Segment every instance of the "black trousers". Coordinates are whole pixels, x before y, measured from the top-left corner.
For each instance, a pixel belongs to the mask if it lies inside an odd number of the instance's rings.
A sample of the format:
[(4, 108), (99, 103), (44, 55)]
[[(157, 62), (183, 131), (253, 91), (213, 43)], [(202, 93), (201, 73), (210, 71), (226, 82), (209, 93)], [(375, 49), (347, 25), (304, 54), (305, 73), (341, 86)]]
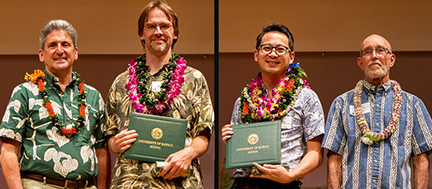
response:
[(231, 189), (300, 189), (302, 183), (298, 181), (294, 181), (290, 183), (284, 184), (267, 179), (256, 178), (242, 177), (236, 177), (233, 184)]

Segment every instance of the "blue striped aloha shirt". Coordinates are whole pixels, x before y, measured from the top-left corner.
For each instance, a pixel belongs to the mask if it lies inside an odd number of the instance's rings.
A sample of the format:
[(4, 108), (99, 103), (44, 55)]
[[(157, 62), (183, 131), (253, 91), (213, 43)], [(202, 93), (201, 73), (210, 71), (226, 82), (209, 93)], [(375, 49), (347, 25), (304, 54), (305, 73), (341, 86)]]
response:
[[(342, 156), (342, 179), (341, 188), (411, 188), (411, 157), (430, 151), (432, 148), (432, 121), (428, 112), (422, 101), (417, 97), (402, 90), (402, 99), (403, 99), (399, 123), (391, 136), (378, 144), (366, 145), (360, 139), (362, 135), (360, 127), (357, 124), (354, 114), (353, 98), (354, 90), (351, 90), (335, 98), (330, 108), (326, 125), (325, 136), (322, 147), (330, 150)], [(369, 126), (374, 125), (370, 129), (375, 132), (379, 132), (385, 129), (388, 125), (392, 115), (393, 95), (394, 93), (390, 81), (382, 85), (377, 87), (365, 81), (363, 87), (363, 91), (361, 95), (363, 110), (366, 120)]]

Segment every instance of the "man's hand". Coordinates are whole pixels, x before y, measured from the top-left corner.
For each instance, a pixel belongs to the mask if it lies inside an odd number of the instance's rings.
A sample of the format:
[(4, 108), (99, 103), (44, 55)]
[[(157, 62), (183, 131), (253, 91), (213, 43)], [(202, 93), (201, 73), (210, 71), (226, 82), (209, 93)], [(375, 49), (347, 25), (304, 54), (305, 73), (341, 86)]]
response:
[(225, 144), (226, 144), (227, 141), (230, 137), (231, 139), (231, 137), (233, 133), (233, 129), (231, 128), (229, 124), (227, 124), (222, 128), (221, 133), (222, 131), (222, 138)]
[(164, 178), (164, 179), (168, 180), (179, 177), (180, 176), (187, 171), (190, 166), (192, 161), (194, 158), (194, 153), (192, 148), (191, 147), (187, 147), (182, 150), (179, 151), (170, 155), (165, 161), (168, 162), (168, 163), (161, 172), (161, 174)]
[(108, 142), (109, 149), (113, 152), (117, 154), (120, 153), (122, 153), (130, 147), (133, 142), (135, 142), (136, 138), (138, 135), (135, 130), (129, 130), (131, 131), (124, 130), (114, 136), (111, 137)]
[(290, 176), (288, 171), (281, 165), (277, 165), (265, 164), (262, 166), (257, 163), (254, 163), (254, 164), (257, 168), (263, 172), (263, 174), (255, 175), (253, 174), (249, 176), (252, 178), (263, 178), (268, 179), (281, 183), (289, 183), (293, 181), (295, 179)]
[(177, 152), (172, 154), (164, 161), (169, 163), (161, 172), (161, 174), (164, 178), (168, 180), (181, 176), (190, 167), (192, 160), (200, 157), (207, 151), (209, 142), (209, 134), (210, 130), (207, 128), (200, 132), (198, 136), (194, 138), (189, 146)]

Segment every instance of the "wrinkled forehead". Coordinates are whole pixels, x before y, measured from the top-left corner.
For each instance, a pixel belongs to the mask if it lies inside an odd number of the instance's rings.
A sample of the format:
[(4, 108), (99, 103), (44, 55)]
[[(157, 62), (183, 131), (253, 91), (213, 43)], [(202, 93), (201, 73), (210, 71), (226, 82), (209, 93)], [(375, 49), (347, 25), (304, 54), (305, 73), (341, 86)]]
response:
[(365, 49), (366, 48), (370, 48), (385, 47), (389, 49), (391, 52), (391, 47), (389, 42), (383, 37), (379, 35), (371, 35), (364, 40), (361, 45), (361, 50)]

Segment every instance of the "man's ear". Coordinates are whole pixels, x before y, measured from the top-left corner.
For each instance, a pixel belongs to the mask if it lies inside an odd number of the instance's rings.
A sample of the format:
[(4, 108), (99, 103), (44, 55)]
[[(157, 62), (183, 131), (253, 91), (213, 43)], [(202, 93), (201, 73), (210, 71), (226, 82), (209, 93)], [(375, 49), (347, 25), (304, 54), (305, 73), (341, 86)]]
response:
[(396, 57), (394, 54), (391, 54), (390, 61), (390, 67), (393, 67), (395, 63)]
[(289, 61), (290, 64), (294, 62), (295, 54), (295, 52), (290, 52), (289, 57), (290, 55), (290, 63)]
[(78, 50), (77, 46), (74, 50), (74, 56), (75, 54), (74, 59), (75, 61), (78, 60)]
[(361, 57), (358, 57), (357, 62), (358, 66), (363, 70), (365, 69), (364, 66), (364, 65), (362, 61)]
[(39, 54), (39, 58), (40, 62), (42, 62), (43, 64), (44, 60), (43, 51), (42, 49), (39, 49), (38, 54)]

